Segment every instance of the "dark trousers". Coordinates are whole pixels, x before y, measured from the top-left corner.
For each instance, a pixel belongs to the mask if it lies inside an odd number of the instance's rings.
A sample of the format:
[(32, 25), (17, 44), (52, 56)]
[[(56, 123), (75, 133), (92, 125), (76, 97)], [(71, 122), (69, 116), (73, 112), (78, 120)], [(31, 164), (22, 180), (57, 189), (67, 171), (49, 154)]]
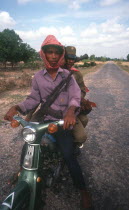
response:
[(76, 158), (74, 154), (74, 147), (73, 143), (74, 139), (71, 130), (64, 130), (61, 128), (59, 128), (58, 132), (55, 133), (54, 136), (56, 138), (57, 144), (59, 147), (63, 155), (67, 165), (70, 173), (73, 180), (73, 182), (78, 189), (85, 189), (85, 182), (82, 173), (81, 169)]

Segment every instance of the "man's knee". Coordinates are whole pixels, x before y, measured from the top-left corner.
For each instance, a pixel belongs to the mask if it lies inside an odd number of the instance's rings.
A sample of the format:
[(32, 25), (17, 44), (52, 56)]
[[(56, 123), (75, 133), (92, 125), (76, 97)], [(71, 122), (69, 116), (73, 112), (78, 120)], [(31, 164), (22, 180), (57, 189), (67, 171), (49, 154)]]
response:
[(77, 122), (73, 129), (74, 142), (84, 143), (85, 142), (87, 138), (87, 134), (83, 125), (79, 118), (78, 117)]
[(88, 122), (88, 118), (87, 115), (81, 114), (80, 115), (79, 113), (78, 118), (81, 122), (84, 128), (85, 128)]
[[(73, 132), (74, 138), (74, 142), (84, 143), (85, 142), (87, 138), (87, 134), (85, 133), (84, 132), (79, 135), (78, 135), (76, 131), (75, 135)], [(80, 133), (80, 132), (79, 131), (79, 133)]]

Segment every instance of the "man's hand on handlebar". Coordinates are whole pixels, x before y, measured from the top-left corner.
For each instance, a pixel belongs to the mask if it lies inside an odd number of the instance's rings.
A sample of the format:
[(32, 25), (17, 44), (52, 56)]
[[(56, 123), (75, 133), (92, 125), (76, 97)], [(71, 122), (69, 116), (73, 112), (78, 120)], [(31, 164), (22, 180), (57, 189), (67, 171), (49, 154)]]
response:
[(65, 116), (64, 117), (64, 123), (63, 127), (64, 129), (68, 129), (70, 126), (74, 126), (76, 122), (75, 109), (77, 108), (73, 106), (71, 106), (68, 110)]
[(18, 114), (18, 112), (20, 109), (18, 105), (14, 105), (16, 106), (12, 106), (9, 110), (4, 117), (5, 120), (12, 121), (13, 120), (13, 116), (17, 114)]

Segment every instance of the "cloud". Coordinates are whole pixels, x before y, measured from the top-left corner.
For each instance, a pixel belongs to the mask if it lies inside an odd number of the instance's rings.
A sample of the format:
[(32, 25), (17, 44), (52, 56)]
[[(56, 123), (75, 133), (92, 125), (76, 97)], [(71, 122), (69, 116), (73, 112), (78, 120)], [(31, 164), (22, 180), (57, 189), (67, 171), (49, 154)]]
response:
[(70, 45), (73, 46), (77, 46), (77, 45), (79, 42), (78, 38), (75, 36), (62, 36), (60, 39), (61, 43), (66, 46)]
[(77, 10), (81, 7), (80, 6), (79, 2), (75, 1), (73, 1), (73, 3), (72, 1), (70, 5), (69, 3), (69, 8), (76, 10)]
[(68, 6), (68, 8), (72, 9), (77, 10), (81, 8), (81, 4), (89, 2), (89, 0), (17, 0), (19, 4), (26, 4), (30, 2), (45, 2), (43, 1), (47, 2), (59, 4), (64, 4)]
[(98, 34), (98, 30), (96, 24), (91, 24), (91, 25), (82, 32), (81, 32), (80, 36), (83, 37), (92, 37), (97, 35)]
[(120, 33), (124, 30), (124, 26), (121, 24), (117, 23), (117, 19), (119, 19), (117, 17), (112, 20), (108, 20), (105, 22), (101, 24), (100, 25), (101, 28), (103, 33)]
[(111, 7), (98, 7), (97, 9), (93, 9), (87, 10), (89, 9), (82, 10), (84, 9), (80, 10), (79, 10), (75, 12), (71, 13), (71, 17), (78, 19), (86, 19), (91, 22), (91, 20), (96, 22), (101, 18), (102, 20), (107, 19), (118, 16), (122, 19), (120, 20), (127, 18), (125, 19), (129, 19), (129, 2), (125, 2), (124, 4), (122, 3), (121, 5), (117, 4), (115, 6)]
[(33, 2), (35, 0), (17, 0), (19, 4), (26, 4), (30, 2)]
[(70, 26), (65, 26), (67, 27), (63, 27), (59, 28), (59, 32), (61, 35), (62, 36), (70, 36), (68, 35), (73, 36), (74, 35), (74, 31), (73, 30)]
[[(35, 30), (21, 30), (21, 25), (17, 24), (17, 28), (20, 25), (20, 30), (14, 30), (21, 38), (25, 42), (38, 51), (40, 47), (42, 42), (47, 35), (51, 34), (55, 35), (60, 42), (65, 45), (72, 45), (76, 47), (78, 55), (82, 55), (83, 53), (94, 54), (97, 56), (103, 56), (106, 50), (107, 51), (106, 55), (110, 57), (119, 57), (119, 54), (123, 53), (123, 57), (126, 57), (126, 52), (128, 51), (129, 41), (129, 27), (126, 26), (120, 23), (121, 19), (121, 13), (119, 17), (114, 17), (115, 15), (111, 9), (111, 15), (114, 15), (112, 19), (109, 17), (104, 16), (104, 19), (108, 19), (99, 24), (98, 25), (96, 21), (89, 24), (89, 18), (86, 23), (87, 24), (82, 24), (78, 27), (79, 26), (72, 23), (70, 27), (70, 21), (68, 25), (65, 24), (65, 18), (67, 19), (69, 17), (76, 21), (74, 17), (79, 19), (78, 14), (80, 14), (80, 18), (86, 18), (94, 16), (98, 18), (99, 14), (102, 15), (107, 14), (105, 7), (103, 10), (96, 11), (94, 14), (94, 11), (76, 12), (71, 13), (71, 16), (70, 15), (70, 12), (54, 15), (54, 16), (41, 17), (33, 20), (38, 26), (37, 21), (45, 27), (40, 27)], [(8, 12), (2, 11), (0, 14), (0, 30), (7, 28), (12, 28), (16, 25), (16, 21), (10, 16)], [(25, 23), (27, 28), (34, 28), (34, 22), (31, 26), (32, 20), (27, 19)], [(64, 23), (62, 24), (54, 24), (58, 19)], [(49, 26), (47, 21), (48, 20), (44, 21), (47, 17), (49, 21), (49, 25), (51, 20), (54, 20), (54, 22), (51, 22), (51, 26)], [(125, 11), (129, 8), (121, 9), (118, 11)], [(110, 51), (112, 47), (113, 53)], [(44, 25), (45, 22), (46, 27)], [(29, 23), (29, 27), (27, 25)], [(116, 55), (115, 53), (116, 48)], [(77, 16), (74, 15), (77, 14)], [(101, 51), (101, 55), (100, 54)]]
[[(56, 4), (61, 3), (68, 3), (68, 0), (46, 0), (46, 2), (49, 2), (58, 3)], [(44, 0), (42, 0), (42, 1), (43, 1)]]
[[(91, 0), (46, 0), (46, 1), (50, 2), (59, 3), (69, 3), (73, 1), (74, 3), (74, 1), (78, 2), (83, 3), (89, 2)], [(43, 0), (41, 0), (43, 1), (45, 0)]]
[(70, 26), (66, 26), (66, 27), (41, 27), (37, 30), (24, 31), (16, 30), (16, 34), (17, 32), (21, 37), (23, 39), (28, 41), (31, 40), (38, 40), (36, 39), (49, 35), (47, 34), (52, 34), (56, 36), (56, 35), (60, 34), (60, 36), (73, 36), (74, 34), (73, 30)]
[(23, 41), (24, 42), (28, 43), (30, 46), (34, 48), (38, 51), (39, 51), (40, 46), (42, 42), (46, 37), (47, 35), (51, 34), (56, 36), (60, 41), (64, 41), (61, 43), (65, 44), (72, 41), (74, 36), (74, 34), (73, 30), (70, 26), (67, 26), (63, 27), (41, 27), (37, 30), (31, 30), (27, 31), (15, 30), (15, 31), (20, 37)]
[(123, 1), (124, 0), (102, 0), (101, 2), (100, 0), (100, 5), (103, 6), (110, 6), (114, 4), (116, 4)]
[[(121, 49), (124, 53), (124, 48), (126, 52), (127, 51), (127, 47), (124, 47), (129, 45), (129, 30), (128, 26), (127, 28), (123, 25), (118, 23), (118, 18), (114, 18), (116, 19), (111, 19), (104, 22), (100, 24), (91, 24), (85, 29), (80, 33), (80, 37), (81, 37), (79, 42), (80, 48), (85, 46), (91, 51), (92, 47), (94, 50), (100, 48), (100, 50), (105, 49), (108, 51), (109, 47), (110, 49), (110, 54), (111, 52), (111, 48), (112, 48), (115, 54), (115, 51), (114, 49), (116, 49), (116, 55), (114, 54), (113, 57), (119, 57), (117, 54), (119, 54), (120, 51), (117, 49)], [(124, 56), (126, 57), (125, 53)], [(109, 57), (111, 56), (109, 55), (108, 55)]]
[(6, 28), (12, 28), (16, 23), (14, 19), (10, 16), (8, 12), (4, 11), (3, 11), (1, 12), (0, 13), (0, 31), (4, 30)]
[(110, 19), (100, 24), (96, 24), (96, 23), (89, 24), (89, 26), (85, 28), (78, 29), (78, 31), (76, 34), (73, 25), (72, 27), (68, 25), (64, 27), (41, 27), (37, 30), (23, 31), (18, 31), (17, 29), (16, 33), (20, 36), (23, 41), (23, 42), (27, 42), (32, 47), (39, 51), (39, 49), (43, 40), (45, 39), (47, 35), (51, 34), (55, 35), (60, 42), (66, 46), (68, 45), (72, 45), (76, 47), (77, 49), (77, 55), (81, 55), (85, 53), (90, 54), (94, 54), (97, 56), (102, 56), (106, 55), (108, 57), (121, 57), (119, 54), (123, 53), (123, 57), (126, 57), (128, 49), (129, 43), (129, 28), (121, 24), (119, 24), (119, 18), (115, 17), (117, 18), (111, 19)]
[(25, 31), (16, 30), (16, 33), (19, 34), (20, 37), (27, 42), (29, 42), (29, 40), (33, 41), (39, 39), (43, 37), (43, 38), (49, 34), (57, 35), (58, 34), (58, 30), (54, 27), (41, 27), (37, 30), (33, 30)]
[(63, 18), (67, 18), (67, 14), (65, 13), (61, 13), (63, 14), (59, 14), (49, 15), (45, 16), (42, 18), (37, 19), (37, 21), (41, 21), (40, 22), (42, 21), (45, 22), (54, 23), (52, 24), (59, 23), (63, 22)]

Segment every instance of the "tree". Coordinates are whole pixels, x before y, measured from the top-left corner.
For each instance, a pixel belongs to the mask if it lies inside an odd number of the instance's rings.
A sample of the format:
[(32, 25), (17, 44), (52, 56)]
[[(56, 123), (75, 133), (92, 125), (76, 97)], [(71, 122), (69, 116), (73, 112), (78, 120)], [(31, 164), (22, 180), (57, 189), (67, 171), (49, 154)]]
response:
[(127, 60), (129, 61), (129, 53), (127, 56)]
[(88, 55), (86, 54), (82, 55), (80, 57), (76, 57), (76, 62), (78, 62), (85, 59), (88, 59)]
[(106, 61), (106, 57), (101, 56), (101, 61), (105, 62)]
[(95, 55), (94, 54), (90, 56), (90, 60), (95, 60)]
[(2, 34), (0, 31), (0, 62), (5, 63), (6, 59), (6, 48), (5, 48), (3, 43), (2, 45), (3, 40), (4, 42)]
[(14, 30), (5, 29), (3, 32), (0, 32), (0, 62), (3, 62), (5, 65), (6, 68), (6, 63), (7, 61), (11, 62), (12, 66), (13, 67), (16, 62), (22, 61), (26, 62), (33, 57), (36, 57), (36, 51), (27, 44), (25, 42), (24, 44), (22, 40), (19, 36), (19, 35), (14, 32)]
[(12, 67), (15, 61), (15, 59), (17, 60), (16, 56), (18, 53), (19, 47), (22, 41), (20, 37), (14, 32), (14, 30), (5, 29), (3, 32), (0, 32), (0, 53), (1, 61), (5, 63), (5, 66), (7, 61), (8, 61), (12, 63)]
[(36, 51), (27, 44), (25, 43), (21, 43), (20, 47), (20, 51), (21, 55), (20, 54), (20, 59), (25, 62), (25, 63), (31, 59), (33, 59), (35, 57), (36, 53)]

